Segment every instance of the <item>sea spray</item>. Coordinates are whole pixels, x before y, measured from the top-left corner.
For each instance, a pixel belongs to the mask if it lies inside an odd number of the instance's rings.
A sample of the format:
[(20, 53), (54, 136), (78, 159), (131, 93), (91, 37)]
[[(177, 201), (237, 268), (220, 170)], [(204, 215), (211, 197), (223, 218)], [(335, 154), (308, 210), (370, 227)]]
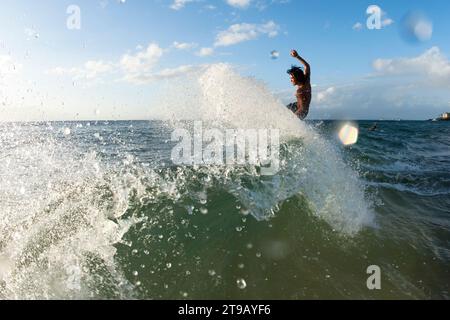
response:
[[(56, 124), (1, 124), (0, 129), (0, 145), (2, 152), (0, 166), (0, 297), (5, 299), (106, 298), (131, 298), (138, 296), (153, 298), (179, 295), (180, 290), (195, 298), (191, 287), (183, 288), (177, 274), (188, 274), (197, 277), (199, 268), (205, 268), (204, 274), (209, 277), (208, 270), (216, 270), (211, 288), (230, 283), (236, 290), (236, 277), (224, 278), (224, 266), (207, 264), (231, 253), (214, 245), (221, 241), (230, 243), (229, 238), (245, 237), (249, 223), (274, 219), (287, 201), (299, 198), (298, 216), (305, 217), (305, 212), (310, 212), (344, 234), (354, 235), (373, 222), (370, 203), (365, 198), (365, 187), (356, 173), (345, 164), (336, 146), (323, 138), (312, 128), (295, 118), (270, 92), (265, 85), (251, 78), (242, 77), (227, 65), (214, 65), (200, 71), (195, 78), (185, 79), (184, 85), (166, 95), (152, 111), (155, 116), (168, 121), (169, 126), (153, 128), (149, 122), (139, 133), (120, 123), (93, 123), (89, 126), (64, 123)], [(170, 162), (170, 145), (148, 139), (168, 130), (166, 141), (170, 140), (170, 132), (179, 127), (188, 128), (193, 127), (185, 119), (202, 121), (206, 128), (231, 129), (280, 129), (280, 170), (274, 176), (261, 176), (258, 165), (230, 166), (176, 166)], [(260, 254), (261, 247), (249, 254), (259, 260), (272, 257), (281, 259), (300, 244), (290, 243), (282, 255)], [(218, 219), (211, 222), (212, 234), (206, 235), (196, 219)], [(202, 292), (207, 283), (193, 280), (192, 286)], [(247, 289), (253, 286), (251, 278), (246, 276)]]
[[(1, 142), (4, 158), (0, 163), (1, 186), (0, 191), (1, 214), (0, 221), (0, 297), (7, 299), (25, 299), (84, 298), (105, 296), (118, 297), (130, 290), (130, 286), (114, 262), (115, 249), (113, 245), (119, 241), (132, 223), (132, 219), (121, 219), (127, 209), (131, 190), (137, 190), (138, 179), (130, 179), (125, 170), (121, 176), (113, 175), (101, 164), (94, 153), (79, 153), (65, 141), (58, 141), (54, 135), (53, 128), (49, 127), (43, 130), (33, 125), (6, 125), (1, 132)], [(105, 287), (106, 292), (101, 292), (100, 287)], [(93, 273), (95, 269), (104, 271)]]
[[(234, 172), (224, 171), (236, 177), (228, 186), (229, 190), (238, 197), (257, 219), (266, 219), (276, 213), (278, 205), (290, 197), (297, 194), (305, 196), (314, 213), (327, 221), (340, 231), (351, 234), (358, 232), (362, 227), (373, 223), (373, 215), (370, 202), (365, 197), (365, 185), (354, 171), (345, 164), (336, 146), (323, 138), (311, 127), (304, 122), (300, 121), (275, 98), (264, 84), (252, 78), (240, 76), (227, 64), (217, 64), (204, 69), (178, 86), (176, 91), (169, 89), (154, 110), (155, 118), (169, 120), (172, 128), (193, 128), (189, 124), (191, 120), (202, 121), (205, 127), (225, 129), (275, 129), (280, 131), (281, 140), (285, 142), (282, 148), (282, 168), (278, 174), (263, 179), (254, 171), (236, 168)], [(250, 183), (251, 187), (242, 189), (242, 182)], [(179, 109), (169, 105), (178, 100)], [(215, 170), (219, 173), (217, 167), (211, 167), (211, 174)]]

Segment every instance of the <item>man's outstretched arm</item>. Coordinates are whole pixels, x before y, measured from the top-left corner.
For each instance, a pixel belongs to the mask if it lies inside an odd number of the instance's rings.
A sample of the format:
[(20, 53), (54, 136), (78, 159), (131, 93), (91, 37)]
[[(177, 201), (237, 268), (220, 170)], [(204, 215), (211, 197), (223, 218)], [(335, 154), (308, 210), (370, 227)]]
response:
[(305, 75), (309, 76), (311, 72), (311, 69), (309, 63), (304, 59), (300, 56), (296, 50), (292, 50), (291, 52), (291, 56), (297, 59), (302, 63), (305, 68)]

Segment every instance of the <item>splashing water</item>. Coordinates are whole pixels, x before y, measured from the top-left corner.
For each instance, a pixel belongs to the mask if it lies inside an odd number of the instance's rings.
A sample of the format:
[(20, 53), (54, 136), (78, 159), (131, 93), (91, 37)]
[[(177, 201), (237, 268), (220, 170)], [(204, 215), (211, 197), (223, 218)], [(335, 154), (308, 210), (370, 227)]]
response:
[[(0, 219), (0, 298), (14, 299), (55, 298), (83, 298), (105, 296), (99, 289), (110, 281), (111, 297), (119, 297), (131, 288), (116, 267), (114, 260), (115, 249), (112, 245), (118, 242), (133, 222), (132, 219), (121, 219), (127, 209), (131, 190), (137, 190), (139, 186), (136, 178), (124, 171), (122, 175), (114, 175), (98, 161), (94, 153), (79, 154), (67, 145), (63, 145), (52, 136), (53, 128), (48, 126), (47, 133), (30, 125), (21, 126), (9, 125), (0, 132), (0, 145), (6, 154), (0, 163), (1, 186), (0, 191), (1, 214)], [(97, 269), (99, 273), (93, 273), (91, 268)]]
[[(355, 172), (345, 165), (336, 147), (324, 139), (312, 128), (295, 118), (270, 92), (265, 85), (253, 79), (242, 77), (227, 65), (220, 64), (203, 68), (192, 78), (177, 86), (178, 91), (165, 95), (153, 113), (158, 119), (169, 120), (169, 128), (186, 125), (184, 120), (202, 120), (205, 126), (222, 129), (280, 129), (282, 139), (280, 171), (275, 176), (261, 177), (255, 167), (222, 167), (218, 166), (190, 167), (159, 166), (134, 159), (129, 153), (132, 142), (116, 132), (103, 133), (94, 132), (93, 126), (85, 126), (54, 128), (52, 124), (0, 125), (0, 147), (4, 152), (0, 161), (0, 299), (105, 298), (132, 297), (144, 282), (136, 268), (127, 274), (117, 260), (119, 246), (129, 247), (136, 252), (126, 235), (138, 224), (151, 235), (145, 235), (147, 246), (144, 251), (146, 256), (152, 256), (152, 242), (175, 241), (173, 233), (163, 237), (157, 219), (175, 219), (174, 207), (185, 207), (188, 215), (197, 212), (206, 219), (213, 216), (207, 208), (212, 202), (207, 196), (209, 189), (219, 189), (239, 200), (239, 217), (250, 215), (260, 221), (276, 216), (281, 204), (292, 197), (303, 197), (312, 213), (343, 233), (352, 235), (373, 222), (373, 215), (364, 194), (365, 187)], [(120, 152), (112, 159), (104, 154), (114, 139), (120, 141)], [(167, 258), (162, 266), (167, 270), (175, 270), (177, 265)], [(159, 159), (165, 158), (161, 152), (150, 150)], [(88, 132), (78, 142), (76, 134), (80, 132)], [(139, 148), (154, 148), (148, 144), (139, 143)], [(287, 255), (283, 253), (276, 256), (280, 259)], [(152, 298), (152, 290), (145, 293)]]
[[(236, 177), (229, 187), (257, 219), (264, 219), (274, 215), (278, 209), (278, 204), (296, 194), (301, 194), (305, 196), (314, 213), (326, 220), (339, 230), (350, 234), (358, 232), (362, 227), (373, 223), (373, 215), (364, 195), (365, 187), (355, 172), (345, 165), (336, 147), (321, 137), (311, 127), (300, 121), (272, 95), (264, 84), (252, 78), (245, 78), (236, 73), (229, 65), (219, 64), (208, 67), (187, 84), (176, 87), (185, 89), (165, 95), (174, 99), (169, 102), (162, 102), (155, 114), (161, 119), (171, 119), (173, 127), (182, 126), (181, 120), (201, 120), (206, 127), (225, 129), (279, 129), (284, 143), (282, 147), (282, 168), (278, 174), (270, 178), (262, 179), (238, 168), (233, 169)], [(186, 106), (181, 112), (171, 107), (174, 101), (183, 101)], [(252, 184), (252, 188), (240, 188), (244, 182)], [(217, 175), (224, 175), (221, 170)]]

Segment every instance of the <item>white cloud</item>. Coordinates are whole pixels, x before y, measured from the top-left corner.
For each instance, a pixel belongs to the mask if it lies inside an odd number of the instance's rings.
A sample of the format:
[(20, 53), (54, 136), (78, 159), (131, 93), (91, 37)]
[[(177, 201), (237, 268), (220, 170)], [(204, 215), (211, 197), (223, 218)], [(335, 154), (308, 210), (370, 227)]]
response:
[(242, 8), (240, 9), (246, 8), (250, 5), (251, 1), (252, 0), (227, 0), (227, 3), (231, 6), (238, 8)]
[(271, 21), (265, 24), (250, 24), (246, 23), (238, 24), (231, 25), (227, 30), (221, 32), (217, 35), (216, 40), (214, 46), (218, 47), (223, 46), (229, 46), (237, 44), (243, 42), (256, 39), (262, 35), (266, 35), (269, 37), (273, 37), (277, 36), (280, 28), (275, 22)]
[(212, 56), (210, 55), (214, 54), (214, 49), (212, 48), (208, 48), (204, 47), (206, 48), (202, 48), (195, 54), (201, 57)]
[(178, 67), (172, 68), (167, 68), (157, 72), (151, 73), (133, 74), (129, 74), (125, 76), (123, 80), (133, 84), (141, 85), (151, 83), (151, 82), (180, 77), (196, 71), (202, 68), (204, 66), (194, 65), (183, 65)]
[(438, 47), (432, 47), (420, 56), (411, 58), (383, 59), (376, 59), (373, 63), (373, 67), (378, 73), (378, 75), (416, 75), (423, 78), (425, 77), (434, 84), (438, 84), (446, 86), (450, 86), (450, 62), (444, 54), (440, 50)]
[[(433, 47), (417, 57), (388, 59), (376, 59), (373, 63), (373, 67), (376, 73), (364, 78), (356, 79), (355, 82), (346, 84), (338, 83), (324, 87), (320, 86), (314, 89), (313, 99), (311, 109), (311, 118), (341, 118), (345, 117), (358, 118), (393, 119), (397, 118), (406, 119), (426, 119), (435, 117), (448, 106), (450, 83), (450, 62), (437, 47)], [(290, 94), (291, 101), (294, 96)]]
[[(163, 55), (165, 50), (155, 43), (150, 43), (146, 49), (142, 49), (134, 54), (127, 53), (123, 55), (117, 63), (107, 62), (100, 60), (91, 60), (85, 63), (82, 67), (66, 68), (58, 67), (48, 71), (48, 74), (60, 76), (68, 76), (74, 79), (94, 80), (102, 75), (117, 73), (120, 78), (110, 79), (115, 81), (119, 80), (128, 82), (134, 84), (144, 84), (159, 80), (173, 78), (181, 76), (191, 72), (199, 68), (199, 66), (185, 65), (174, 68), (169, 68), (158, 71), (155, 71), (156, 66)], [(175, 42), (173, 46), (183, 50), (194, 46), (194, 44), (180, 43)], [(0, 57), (0, 70), (3, 63), (7, 59)]]
[(91, 80), (96, 78), (102, 75), (110, 73), (114, 71), (115, 67), (113, 63), (109, 62), (105, 62), (101, 60), (96, 61), (90, 60), (85, 63), (83, 67), (75, 68), (68, 68), (58, 67), (51, 70), (46, 73), (58, 76), (69, 76), (76, 80), (80, 79)]
[[(365, 119), (429, 119), (437, 116), (448, 109), (450, 96), (450, 60), (443, 55), (439, 48), (435, 47), (415, 57), (387, 59), (376, 59), (373, 63), (374, 73), (368, 76), (353, 79), (346, 83), (341, 81), (324, 85), (313, 86), (313, 99), (311, 104), (310, 119), (340, 119), (344, 118)], [(275, 93), (285, 104), (295, 101), (295, 91), (290, 89)]]
[(189, 50), (194, 48), (198, 46), (198, 44), (196, 43), (180, 43), (176, 41), (171, 45), (176, 49), (181, 50)]
[(253, 1), (255, 7), (259, 10), (262, 11), (266, 9), (272, 5), (282, 5), (287, 4), (291, 2), (291, 0), (262, 0), (254, 1), (252, 0), (252, 3)]
[(174, 68), (170, 68), (164, 69), (156, 73), (152, 76), (156, 79), (168, 79), (182, 76), (194, 71), (198, 69), (198, 66), (190, 65), (184, 65)]
[(145, 50), (141, 51), (134, 55), (127, 54), (123, 55), (120, 61), (120, 64), (123, 70), (127, 73), (139, 73), (146, 72), (150, 71), (163, 55), (163, 49), (159, 47), (159, 45), (155, 43), (151, 43)]
[(146, 49), (140, 49), (137, 53), (133, 54), (128, 53), (123, 55), (117, 63), (110, 62), (106, 62), (102, 60), (92, 60), (88, 61), (81, 67), (75, 67), (69, 68), (57, 67), (47, 72), (49, 74), (60, 76), (68, 76), (75, 80), (80, 79), (89, 80), (93, 80), (105, 74), (118, 73), (123, 73), (123, 79), (135, 79), (151, 73), (163, 55), (164, 51), (157, 43), (150, 43)]
[(335, 87), (330, 87), (325, 90), (321, 91), (318, 92), (316, 96), (317, 102), (322, 102), (326, 101), (332, 97), (332, 96), (335, 92), (336, 91)]
[(386, 19), (382, 19), (381, 23), (382, 27), (385, 27), (390, 25), (394, 23), (394, 22), (395, 21), (390, 18), (384, 18)]
[(112, 71), (114, 68), (113, 64), (106, 62), (99, 60), (101, 61), (89, 61), (85, 63), (86, 77), (88, 79), (97, 77), (100, 74), (108, 73)]
[(196, 1), (194, 0), (174, 0), (174, 1), (170, 7), (171, 9), (175, 10), (179, 10), (185, 7), (185, 5), (191, 2)]
[(363, 26), (362, 23), (358, 22), (354, 24), (352, 28), (353, 30), (357, 30), (358, 31), (362, 30)]
[[(156, 66), (163, 54), (165, 49), (160, 48), (158, 44), (154, 43), (151, 43), (146, 50), (139, 52), (134, 55), (124, 55), (121, 60), (121, 64), (124, 75), (122, 79), (123, 80), (133, 84), (146, 84), (155, 81), (178, 77), (191, 72), (197, 68), (191, 65), (185, 65), (174, 68), (167, 68), (159, 71), (155, 71)], [(179, 50), (185, 50), (193, 48), (198, 45), (195, 43), (184, 43), (174, 42), (171, 46)]]
[(340, 119), (344, 118), (367, 119), (428, 119), (436, 116), (443, 111), (440, 110), (448, 99), (448, 95), (443, 96), (434, 88), (417, 84), (413, 82), (400, 83), (388, 77), (380, 79), (373, 78), (369, 81), (361, 79), (353, 83), (347, 84), (338, 84), (332, 87), (326, 88), (317, 87), (311, 106), (311, 117), (316, 118), (323, 118)]
[(72, 73), (68, 71), (71, 69), (67, 69), (62, 67), (56, 67), (51, 69), (47, 71), (46, 70), (46, 74), (55, 75), (55, 76), (59, 76), (71, 74)]

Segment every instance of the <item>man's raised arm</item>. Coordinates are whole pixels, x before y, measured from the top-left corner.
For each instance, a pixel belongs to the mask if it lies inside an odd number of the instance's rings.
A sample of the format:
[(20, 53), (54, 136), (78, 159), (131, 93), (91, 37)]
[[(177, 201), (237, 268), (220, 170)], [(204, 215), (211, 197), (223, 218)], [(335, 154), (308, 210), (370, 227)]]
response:
[(304, 66), (305, 68), (305, 75), (308, 76), (310, 75), (311, 71), (311, 69), (309, 63), (300, 56), (296, 50), (292, 50), (291, 52), (291, 56), (298, 59)]

